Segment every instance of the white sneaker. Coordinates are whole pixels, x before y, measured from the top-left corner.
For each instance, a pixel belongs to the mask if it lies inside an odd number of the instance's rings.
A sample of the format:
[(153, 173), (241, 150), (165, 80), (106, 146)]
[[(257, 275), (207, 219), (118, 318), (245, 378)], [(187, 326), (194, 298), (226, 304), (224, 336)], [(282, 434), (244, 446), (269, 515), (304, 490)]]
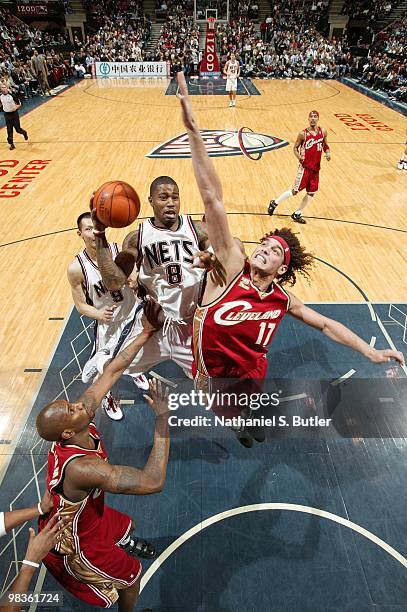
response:
[(140, 374), (139, 376), (133, 377), (132, 378), (136, 386), (140, 389), (146, 391), (148, 391), (150, 387), (149, 386), (149, 382), (147, 378), (144, 374)]
[(110, 390), (107, 395), (102, 399), (101, 405), (105, 412), (108, 417), (113, 420), (116, 421), (123, 419), (123, 413), (120, 406), (118, 399), (114, 398)]
[[(405, 165), (405, 164), (404, 160), (400, 160), (397, 167), (399, 170), (403, 170)], [(407, 166), (407, 163), (406, 164)]]
[(110, 359), (110, 351), (107, 349), (101, 349), (95, 353), (95, 354), (85, 365), (82, 372), (82, 382), (87, 383), (93, 380), (97, 375), (102, 373), (105, 362)]
[(229, 107), (232, 107), (233, 106), (233, 102), (231, 100), (229, 103)]
[(233, 104), (234, 108), (236, 106), (236, 102), (234, 99)]

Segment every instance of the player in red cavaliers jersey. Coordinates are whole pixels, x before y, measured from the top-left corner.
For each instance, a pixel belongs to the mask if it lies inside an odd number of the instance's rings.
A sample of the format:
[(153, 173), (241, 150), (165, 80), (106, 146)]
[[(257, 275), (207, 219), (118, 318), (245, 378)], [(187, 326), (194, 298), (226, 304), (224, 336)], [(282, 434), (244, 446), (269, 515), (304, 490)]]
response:
[(57, 581), (71, 593), (88, 604), (104, 608), (111, 607), (117, 600), (120, 612), (132, 612), (138, 597), (141, 569), (141, 563), (130, 554), (148, 558), (154, 557), (154, 548), (146, 542), (129, 536), (135, 525), (131, 518), (105, 505), (104, 492), (124, 494), (150, 494), (161, 490), (165, 481), (169, 449), (167, 401), (159, 383), (150, 383), (151, 398), (145, 397), (156, 415), (153, 449), (143, 470), (126, 466), (110, 465), (95, 425), (91, 422), (103, 397), (121, 375), (158, 327), (159, 308), (150, 299), (144, 309), (143, 331), (105, 367), (103, 374), (73, 404), (64, 400), (53, 402), (42, 409), (37, 418), (37, 430), (42, 438), (53, 442), (48, 458), (47, 488), (53, 499), (52, 511), (40, 519), (41, 530), (57, 511), (65, 523), (65, 536), (44, 559), (44, 564)]
[(331, 159), (329, 147), (327, 141), (327, 130), (318, 126), (319, 119), (319, 115), (318, 111), (314, 110), (309, 113), (309, 126), (299, 133), (293, 149), (295, 155), (299, 161), (299, 167), (293, 188), (283, 193), (275, 200), (271, 200), (269, 204), (268, 211), (269, 215), (273, 214), (278, 204), (305, 189), (306, 193), (299, 207), (291, 216), (294, 221), (303, 224), (307, 223), (302, 216), (302, 212), (318, 190), (319, 182), (319, 172), (322, 153), (324, 150), (327, 161)]
[[(262, 238), (250, 257), (246, 259), (230, 231), (223, 201), (222, 187), (212, 162), (207, 153), (190, 105), (184, 75), (177, 73), (183, 120), (188, 133), (195, 176), (204, 205), (208, 236), (216, 257), (225, 270), (225, 286), (221, 287), (208, 274), (200, 305), (195, 312), (193, 338), (196, 381), (202, 389), (202, 382), (215, 388), (220, 377), (238, 379), (242, 383), (249, 381), (262, 381), (266, 372), (266, 353), (279, 323), (287, 312), (296, 318), (321, 331), (331, 339), (358, 351), (375, 363), (387, 362), (393, 359), (404, 364), (403, 354), (394, 350), (376, 350), (343, 325), (318, 313), (305, 305), (291, 293), (284, 290), (282, 285), (295, 283), (297, 273), (307, 275), (313, 259), (300, 244), (296, 236), (287, 228), (276, 230)], [(246, 392), (252, 387), (248, 382)]]

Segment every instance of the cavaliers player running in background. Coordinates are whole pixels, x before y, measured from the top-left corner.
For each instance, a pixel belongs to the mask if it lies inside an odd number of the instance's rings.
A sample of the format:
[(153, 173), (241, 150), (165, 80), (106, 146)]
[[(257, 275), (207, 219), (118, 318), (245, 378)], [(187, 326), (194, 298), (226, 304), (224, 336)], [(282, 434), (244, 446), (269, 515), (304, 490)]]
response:
[(194, 117), (188, 96), (184, 75), (179, 72), (178, 79), (183, 121), (188, 133), (195, 176), (204, 205), (209, 240), (216, 256), (225, 269), (226, 279), (226, 288), (216, 285), (208, 274), (200, 306), (196, 310), (194, 321), (194, 361), (197, 385), (205, 387), (210, 381), (213, 388), (218, 378), (231, 378), (243, 380), (264, 379), (267, 368), (267, 349), (280, 322), (286, 313), (321, 331), (328, 337), (361, 353), (375, 363), (384, 363), (393, 359), (404, 364), (403, 354), (393, 350), (378, 350), (372, 347), (345, 326), (318, 313), (302, 303), (298, 298), (283, 289), (282, 284), (295, 284), (296, 272), (307, 275), (312, 262), (312, 256), (305, 251), (294, 234), (287, 227), (264, 236), (248, 260), (245, 257), (231, 234), (223, 201), (222, 187), (212, 162), (207, 153)]
[(92, 421), (101, 400), (157, 329), (161, 310), (151, 299), (146, 302), (142, 321), (144, 328), (140, 335), (111, 361), (97, 381), (90, 386), (76, 402), (56, 401), (44, 407), (37, 417), (37, 431), (42, 438), (53, 442), (48, 458), (47, 488), (54, 500), (51, 512), (39, 520), (41, 530), (57, 511), (64, 521), (64, 539), (44, 559), (44, 563), (52, 575), (66, 589), (87, 604), (106, 608), (118, 601), (120, 612), (132, 612), (138, 597), (141, 568), (140, 562), (128, 553), (150, 559), (155, 553), (154, 548), (145, 541), (129, 537), (134, 525), (132, 518), (104, 505), (104, 492), (132, 495), (145, 495), (160, 491), (164, 486), (169, 452), (168, 403), (159, 383), (150, 382), (151, 398), (144, 395), (156, 417), (153, 446), (145, 466), (142, 470), (130, 466), (110, 465), (98, 433)]
[(318, 190), (319, 182), (319, 172), (322, 153), (324, 150), (327, 161), (331, 160), (330, 149), (327, 142), (327, 130), (318, 126), (319, 118), (319, 112), (314, 110), (309, 113), (309, 126), (299, 133), (293, 149), (296, 157), (299, 161), (299, 166), (297, 176), (293, 188), (283, 193), (275, 200), (270, 201), (268, 209), (268, 214), (272, 216), (276, 208), (281, 202), (293, 196), (297, 195), (298, 191), (306, 190), (306, 194), (303, 198), (299, 207), (291, 216), (294, 221), (303, 224), (307, 223), (302, 216), (302, 212)]

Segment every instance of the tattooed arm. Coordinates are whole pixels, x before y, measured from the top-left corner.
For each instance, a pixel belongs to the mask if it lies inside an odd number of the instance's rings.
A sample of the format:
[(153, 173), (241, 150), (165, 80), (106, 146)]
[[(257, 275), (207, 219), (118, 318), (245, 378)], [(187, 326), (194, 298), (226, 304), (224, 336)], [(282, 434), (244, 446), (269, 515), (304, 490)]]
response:
[(161, 327), (164, 319), (161, 308), (153, 299), (149, 298), (146, 302), (142, 319), (143, 326), (143, 330), (126, 348), (119, 352), (115, 358), (106, 365), (102, 374), (81, 396), (78, 401), (83, 403), (87, 412), (92, 419), (102, 399), (132, 362), (137, 354), (155, 331)]
[(69, 493), (74, 496), (73, 499), (83, 497), (83, 492), (87, 493), (94, 488), (99, 488), (111, 493), (144, 495), (154, 493), (162, 490), (165, 482), (170, 444), (168, 422), (168, 401), (167, 394), (162, 388), (158, 381), (152, 380), (150, 384), (150, 396), (144, 396), (156, 416), (153, 446), (146, 464), (142, 470), (128, 466), (109, 465), (97, 457), (85, 457), (71, 461), (67, 468), (64, 487), (69, 488)]
[(114, 291), (119, 289), (123, 286), (133, 270), (139, 255), (137, 247), (138, 239), (138, 230), (131, 232), (127, 236), (124, 241), (122, 251), (119, 253), (114, 262), (111, 254), (105, 234), (106, 227), (99, 220), (96, 215), (96, 210), (92, 210), (92, 219), (95, 229), (100, 235), (95, 234), (97, 263), (102, 276), (103, 281), (106, 287), (110, 291)]

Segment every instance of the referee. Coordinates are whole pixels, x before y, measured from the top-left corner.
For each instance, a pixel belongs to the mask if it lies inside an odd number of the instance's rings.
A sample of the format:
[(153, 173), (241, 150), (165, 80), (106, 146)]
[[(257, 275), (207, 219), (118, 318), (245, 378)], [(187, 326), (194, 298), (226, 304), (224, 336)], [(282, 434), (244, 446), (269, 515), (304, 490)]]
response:
[(4, 115), (7, 128), (7, 140), (10, 146), (10, 150), (16, 149), (13, 140), (13, 128), (19, 133), (23, 135), (25, 140), (28, 141), (28, 135), (27, 131), (23, 130), (20, 125), (20, 120), (18, 110), (21, 106), (19, 100), (9, 92), (9, 88), (5, 85), (1, 85), (0, 89), (1, 93), (0, 98), (0, 102)]

